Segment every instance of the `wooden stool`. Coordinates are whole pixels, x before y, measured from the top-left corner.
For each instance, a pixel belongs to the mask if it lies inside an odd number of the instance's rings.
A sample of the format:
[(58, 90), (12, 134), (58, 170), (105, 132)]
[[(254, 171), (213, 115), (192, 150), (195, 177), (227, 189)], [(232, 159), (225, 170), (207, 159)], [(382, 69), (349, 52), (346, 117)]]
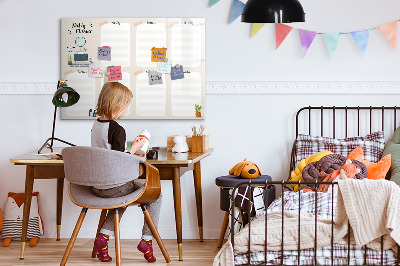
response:
[[(225, 212), (224, 220), (223, 221), (219, 239), (217, 246), (219, 248), (221, 247), (223, 242), (226, 231), (228, 225), (230, 212), (230, 200), (229, 196), (230, 194), (230, 190), (234, 188), (239, 183), (248, 181), (251, 179), (246, 179), (238, 177), (231, 175), (221, 176), (216, 178), (215, 181), (216, 185), (220, 187), (220, 209)], [(268, 190), (267, 206), (272, 203), (275, 199), (275, 187), (271, 186)], [(265, 182), (266, 180), (273, 181), (271, 177), (267, 175), (263, 175), (251, 180), (254, 181), (261, 181)]]

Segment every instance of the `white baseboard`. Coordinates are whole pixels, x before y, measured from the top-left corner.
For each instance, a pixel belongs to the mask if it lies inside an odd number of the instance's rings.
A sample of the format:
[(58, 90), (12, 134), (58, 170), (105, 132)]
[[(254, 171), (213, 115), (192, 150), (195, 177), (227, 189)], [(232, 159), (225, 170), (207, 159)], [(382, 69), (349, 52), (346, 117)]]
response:
[[(206, 83), (206, 94), (400, 94), (400, 81), (311, 81), (265, 81), (261, 82), (229, 81), (211, 81)], [(56, 87), (56, 82), (52, 83), (0, 83), (0, 94), (53, 94)]]

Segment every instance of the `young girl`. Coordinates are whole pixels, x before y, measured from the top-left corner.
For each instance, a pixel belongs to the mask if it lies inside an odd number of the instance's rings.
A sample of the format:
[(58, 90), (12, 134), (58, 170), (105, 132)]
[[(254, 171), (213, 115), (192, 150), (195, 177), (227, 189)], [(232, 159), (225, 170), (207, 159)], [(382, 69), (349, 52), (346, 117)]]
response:
[[(125, 86), (116, 82), (109, 82), (104, 84), (99, 96), (96, 112), (100, 117), (94, 122), (91, 133), (91, 146), (98, 147), (125, 152), (125, 146), (126, 136), (124, 128), (118, 124), (115, 120), (123, 117), (128, 109), (131, 100), (133, 96), (131, 91)], [(108, 262), (113, 260), (108, 254), (108, 241), (110, 236), (114, 236), (114, 225), (113, 216), (116, 210), (109, 210), (99, 235), (94, 242), (95, 247), (97, 250), (97, 256), (99, 260)], [(136, 190), (140, 189), (145, 184), (135, 181), (136, 176), (132, 176), (132, 181), (116, 187), (93, 187), (93, 193), (97, 196), (105, 198), (120, 197), (131, 193)], [(156, 258), (153, 255), (152, 242), (152, 234), (149, 226), (145, 220), (142, 232), (142, 239), (137, 247), (139, 251), (144, 252), (144, 258), (150, 262), (155, 262)], [(156, 226), (158, 226), (159, 216), (162, 198), (161, 194), (157, 201), (147, 205), (149, 211)], [(136, 152), (143, 146), (146, 141), (144, 138), (136, 138), (132, 144), (129, 152), (134, 156), (144, 157), (146, 155), (137, 155)], [(117, 209), (121, 218), (127, 207)], [(144, 159), (138, 158), (138, 163)]]

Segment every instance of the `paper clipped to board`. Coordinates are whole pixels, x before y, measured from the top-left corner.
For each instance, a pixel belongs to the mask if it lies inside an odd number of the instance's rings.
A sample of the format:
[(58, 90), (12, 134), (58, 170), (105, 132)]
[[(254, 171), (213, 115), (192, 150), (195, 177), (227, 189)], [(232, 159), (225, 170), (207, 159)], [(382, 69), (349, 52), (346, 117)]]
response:
[(107, 67), (107, 72), (109, 72), (108, 79), (108, 81), (111, 81), (122, 80), (122, 77), (121, 66), (111, 66)]
[(98, 47), (98, 60), (111, 61), (111, 47), (107, 46), (102, 46), (104, 47)]
[(167, 48), (156, 48), (154, 47), (150, 50), (152, 50), (152, 54), (151, 59), (152, 62), (165, 62)]
[(148, 71), (149, 83), (149, 85), (163, 84), (162, 75), (162, 73), (155, 71)]
[(102, 66), (100, 64), (96, 64), (94, 63), (89, 65), (88, 76), (91, 78), (101, 78), (103, 77), (103, 73)]

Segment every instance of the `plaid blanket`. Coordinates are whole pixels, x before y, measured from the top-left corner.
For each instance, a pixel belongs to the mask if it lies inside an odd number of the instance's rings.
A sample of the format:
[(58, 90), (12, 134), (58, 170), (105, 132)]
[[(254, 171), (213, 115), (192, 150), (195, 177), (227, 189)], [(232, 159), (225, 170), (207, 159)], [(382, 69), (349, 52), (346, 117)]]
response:
[[(300, 207), (300, 211), (315, 214), (327, 219), (332, 219), (332, 212), (335, 216), (336, 200), (336, 194), (317, 192), (317, 198), (314, 191), (306, 192), (294, 192), (291, 191), (283, 193), (285, 194), (277, 199), (268, 207), (267, 214), (282, 211), (282, 202), (284, 210), (292, 210), (297, 211)], [(317, 265), (343, 265), (347, 265), (348, 253), (348, 245), (333, 244), (333, 253), (334, 259), (332, 264), (332, 247), (328, 246), (316, 249), (317, 261)], [(376, 265), (381, 265), (381, 252), (362, 247), (358, 247), (354, 245), (350, 245), (350, 265)], [(300, 257), (300, 265), (314, 265), (314, 249), (301, 250), (299, 256), (296, 250), (289, 251), (285, 250), (283, 254), (283, 265), (298, 265), (298, 260)], [(266, 265), (281, 265), (281, 251), (266, 251), (267, 260)], [(265, 252), (250, 252), (250, 265), (264, 264), (265, 256)], [(383, 261), (384, 265), (395, 265), (396, 259), (394, 252), (390, 250), (383, 251)], [(235, 265), (241, 265), (248, 264), (248, 253), (235, 254)], [(253, 220), (265, 214), (265, 212), (253, 218)]]

